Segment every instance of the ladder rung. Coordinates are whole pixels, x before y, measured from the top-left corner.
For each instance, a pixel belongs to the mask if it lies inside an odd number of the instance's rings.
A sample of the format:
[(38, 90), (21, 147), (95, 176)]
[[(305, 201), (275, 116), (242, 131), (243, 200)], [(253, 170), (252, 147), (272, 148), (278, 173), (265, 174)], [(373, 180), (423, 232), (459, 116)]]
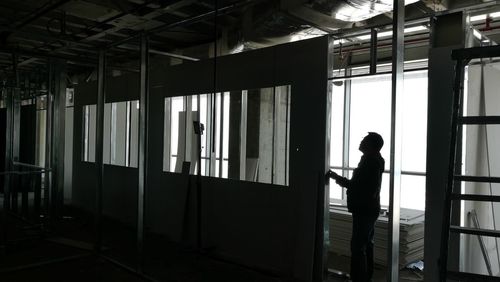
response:
[(464, 117), (460, 117), (458, 121), (462, 124), (473, 124), (471, 125), (478, 124), (476, 125), (483, 124), (500, 124), (500, 116), (466, 116)]
[(457, 280), (464, 281), (500, 281), (500, 277), (496, 276), (492, 276), (480, 274), (465, 272), (452, 271), (448, 271), (447, 274), (447, 279)]
[(467, 182), (473, 182), (500, 183), (500, 177), (491, 177), (475, 176), (455, 175), (454, 178), (455, 180)]
[(500, 237), (500, 230), (482, 229), (475, 228), (456, 226), (450, 226), (450, 232), (460, 233), (464, 234), (475, 235), (485, 236), (492, 237)]
[(483, 195), (469, 194), (455, 194), (457, 193), (453, 194), (452, 193), (451, 198), (454, 200), (458, 200), (477, 201), (498, 202), (500, 202), (500, 196)]

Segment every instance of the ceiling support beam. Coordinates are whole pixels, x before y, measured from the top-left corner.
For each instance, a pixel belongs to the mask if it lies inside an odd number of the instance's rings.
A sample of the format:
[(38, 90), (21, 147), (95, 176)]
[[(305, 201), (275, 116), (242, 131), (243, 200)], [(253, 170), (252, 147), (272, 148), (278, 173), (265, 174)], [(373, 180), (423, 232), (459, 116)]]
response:
[(57, 2), (56, 2), (41, 10), (37, 10), (37, 11), (22, 22), (19, 24), (15, 25), (14, 30), (10, 31), (13, 32), (13, 33), (25, 26), (35, 21), (44, 15), (71, 1), (72, 0), (61, 0)]

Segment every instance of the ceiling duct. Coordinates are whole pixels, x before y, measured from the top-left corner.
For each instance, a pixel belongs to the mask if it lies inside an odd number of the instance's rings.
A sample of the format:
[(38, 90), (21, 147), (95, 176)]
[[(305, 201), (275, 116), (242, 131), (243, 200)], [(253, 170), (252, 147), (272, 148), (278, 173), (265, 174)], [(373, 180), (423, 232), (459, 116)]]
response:
[[(393, 0), (343, 0), (339, 1), (323, 0), (315, 0), (310, 3), (305, 5), (316, 11), (340, 21), (353, 23), (354, 22), (360, 22), (378, 15), (392, 11)], [(418, 0), (405, 0), (405, 5), (408, 5), (420, 1)]]
[[(280, 1), (268, 1), (254, 6), (246, 12), (243, 18), (243, 36), (244, 45), (248, 48), (256, 48), (290, 41), (290, 36), (307, 29), (315, 28), (324, 32), (332, 32), (338, 29), (352, 27), (356, 24), (358, 26), (362, 26), (364, 21), (373, 17), (390, 12), (392, 12), (392, 4), (393, 0), (339, 0), (335, 1), (329, 0), (282, 0)], [(405, 0), (405, 5), (412, 4), (420, 0)]]

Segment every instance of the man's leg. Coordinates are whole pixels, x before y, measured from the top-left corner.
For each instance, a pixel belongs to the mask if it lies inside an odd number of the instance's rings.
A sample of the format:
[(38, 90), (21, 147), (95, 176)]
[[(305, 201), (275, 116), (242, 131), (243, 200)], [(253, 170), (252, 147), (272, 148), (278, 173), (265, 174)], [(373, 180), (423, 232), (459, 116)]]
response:
[(353, 220), (351, 244), (351, 279), (355, 282), (363, 282), (367, 281), (368, 276), (367, 275), (367, 247), (369, 236), (369, 221), (367, 217), (363, 215), (353, 214), (352, 218)]
[(367, 269), (367, 281), (371, 281), (372, 277), (373, 277), (374, 265), (374, 234), (374, 226), (376, 221), (378, 217), (378, 214), (372, 217), (370, 222), (368, 222), (369, 226), (368, 240), (366, 249)]

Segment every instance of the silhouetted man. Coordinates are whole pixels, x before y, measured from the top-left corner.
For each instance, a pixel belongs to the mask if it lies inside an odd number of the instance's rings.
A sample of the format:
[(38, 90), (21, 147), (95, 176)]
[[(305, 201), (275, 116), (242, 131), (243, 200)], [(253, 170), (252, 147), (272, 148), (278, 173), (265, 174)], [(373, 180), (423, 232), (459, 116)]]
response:
[(329, 170), (326, 176), (335, 180), (338, 185), (347, 188), (347, 203), (348, 211), (352, 213), (351, 262), (351, 279), (355, 282), (359, 282), (371, 281), (373, 273), (373, 248), (374, 226), (380, 211), (380, 194), (382, 175), (385, 163), (384, 159), (381, 157), (380, 152), (384, 142), (382, 138), (379, 134), (370, 131), (367, 136), (360, 142), (359, 149), (363, 155), (350, 180), (337, 174), (333, 171)]

